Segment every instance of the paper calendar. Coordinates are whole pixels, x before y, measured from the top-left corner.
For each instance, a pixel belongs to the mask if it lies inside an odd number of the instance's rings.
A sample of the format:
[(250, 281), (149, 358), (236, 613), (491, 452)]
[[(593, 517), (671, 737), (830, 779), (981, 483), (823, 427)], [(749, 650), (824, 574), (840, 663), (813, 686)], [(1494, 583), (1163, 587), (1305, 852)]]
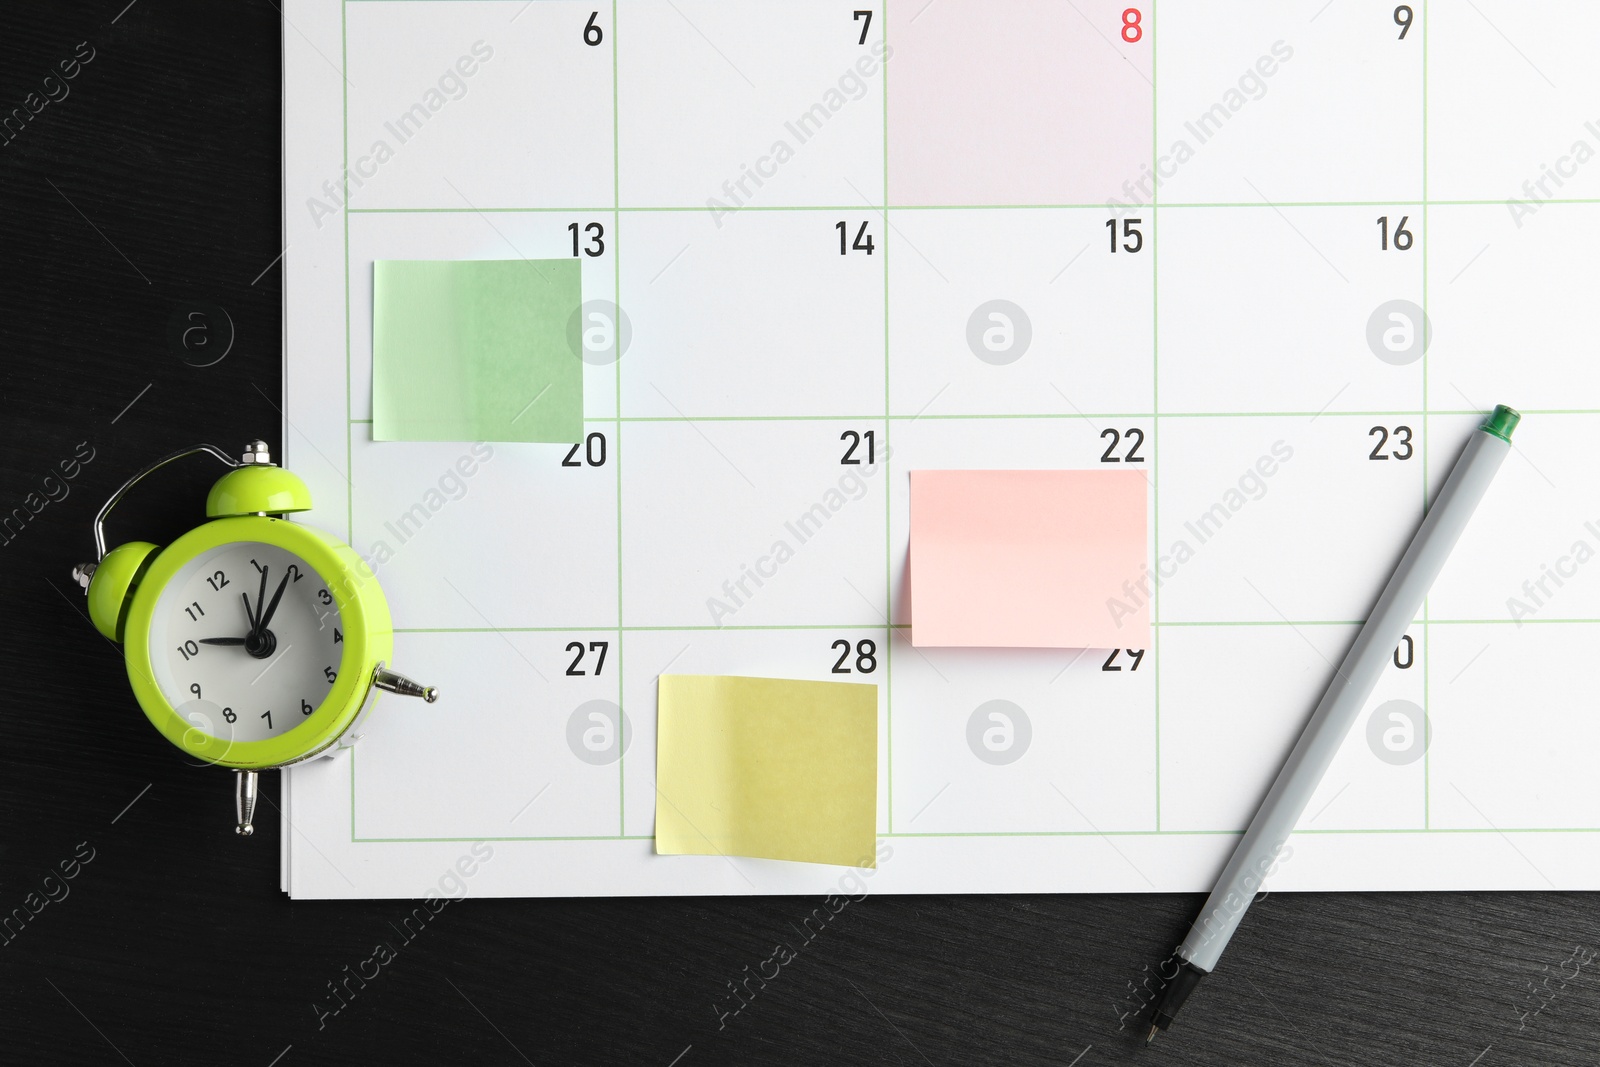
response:
[[(1600, 362), (1594, 358), (1600, 199), (1600, 73), (1589, 54), (1600, 10), (1571, 2), (1529, 11), (1505, 2), (1219, 4), (1074, 0), (741, 3), (651, 0), (289, 0), (285, 8), (285, 455), (317, 503), (304, 520), (350, 542), (376, 569), (394, 611), (397, 662), (443, 694), (435, 707), (382, 704), (353, 753), (290, 771), (284, 791), (284, 888), (297, 897), (838, 892), (851, 868), (711, 856), (655, 856), (656, 677), (665, 672), (872, 682), (879, 694), (876, 892), (1189, 891), (1209, 888), (1471, 430), (1496, 402), (1524, 412), (1514, 452), (1290, 842), (1271, 889), (1600, 889), (1600, 801), (1587, 770), (1600, 743), (1593, 648), (1600, 637)], [(911, 470), (1141, 471), (1148, 483), (1148, 566), (1121, 594), (1151, 625), (1143, 646), (1093, 650), (920, 648), (910, 642), (908, 544)], [(561, 444), (373, 440), (373, 276), (379, 260), (574, 260), (584, 301), (566, 334), (582, 373), (582, 435)]]

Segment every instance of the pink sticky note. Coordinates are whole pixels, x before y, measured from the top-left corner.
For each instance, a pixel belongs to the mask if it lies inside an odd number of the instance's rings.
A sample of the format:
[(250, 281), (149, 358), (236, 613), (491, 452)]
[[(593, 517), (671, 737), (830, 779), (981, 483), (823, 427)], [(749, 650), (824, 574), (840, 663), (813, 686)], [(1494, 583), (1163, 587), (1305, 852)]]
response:
[(912, 471), (910, 558), (912, 643), (919, 646), (1111, 648), (1146, 648), (1150, 634), (1148, 605), (1154, 580), (1147, 563), (1147, 479), (1141, 471), (927, 471)]

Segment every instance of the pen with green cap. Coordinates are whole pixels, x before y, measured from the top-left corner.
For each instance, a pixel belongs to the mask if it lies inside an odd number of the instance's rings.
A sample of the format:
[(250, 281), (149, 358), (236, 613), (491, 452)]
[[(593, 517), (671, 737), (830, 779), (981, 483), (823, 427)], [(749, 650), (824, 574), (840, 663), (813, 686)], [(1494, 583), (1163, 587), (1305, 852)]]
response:
[(1215, 967), (1223, 951), (1372, 692), (1392, 653), (1422, 606), (1429, 591), (1511, 447), (1511, 435), (1521, 416), (1502, 404), (1471, 437), (1311, 717), (1177, 953), (1178, 967), (1157, 1001), (1147, 1041), (1166, 1028), (1202, 978)]

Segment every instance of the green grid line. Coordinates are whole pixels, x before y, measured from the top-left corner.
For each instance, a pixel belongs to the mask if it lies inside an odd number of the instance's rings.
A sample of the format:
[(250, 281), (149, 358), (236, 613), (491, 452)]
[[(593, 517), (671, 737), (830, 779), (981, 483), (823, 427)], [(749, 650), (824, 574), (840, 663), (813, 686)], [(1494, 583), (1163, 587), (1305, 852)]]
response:
[(909, 629), (909, 624), (894, 624), (890, 628), (879, 622), (857, 622), (859, 623), (740, 625), (642, 625), (622, 626), (450, 627), (394, 628), (393, 633), (426, 634), (478, 633), (510, 634), (515, 633), (637, 633), (800, 631), (875, 631)]
[[(743, 205), (738, 209), (741, 213), (806, 212), (855, 212), (866, 208), (873, 211), (1063, 211), (1076, 210), (1104, 212), (1110, 210), (1107, 203), (1011, 204), (966, 204), (952, 205), (888, 204), (885, 197), (885, 204)], [(1204, 202), (1167, 202), (1160, 206), (1170, 209), (1371, 208), (1438, 206), (1490, 206), (1504, 209), (1505, 199), (1425, 200), (1396, 198), (1387, 200), (1344, 201)], [(591, 214), (620, 211), (627, 213), (687, 213), (708, 211), (705, 206), (658, 205), (605, 207), (582, 206), (560, 207), (514, 206), (466, 208), (446, 207), (384, 207), (350, 208), (348, 212), (363, 214), (535, 213), (568, 214)], [(1600, 204), (1600, 198), (1552, 198), (1539, 200), (1540, 205), (1579, 205)]]
[(346, 459), (345, 478), (347, 485), (347, 544), (353, 544), (353, 445), (350, 419), (353, 413), (352, 365), (351, 350), (349, 225), (348, 96), (349, 83), (347, 77), (347, 0), (341, 3), (341, 97), (342, 127), (341, 153), (342, 214), (344, 294), (345, 360)]
[[(883, 258), (884, 432), (884, 473), (888, 482), (892, 469), (891, 375), (889, 302), (890, 296), (889, 265), (891, 234), (889, 219), (889, 80), (888, 0), (884, 0), (880, 26), (885, 58), (880, 65), (882, 73), (882, 170), (884, 213)], [(885, 589), (884, 691), (885, 709), (885, 793), (888, 831), (893, 832), (893, 764), (892, 667), (894, 642), (890, 492), (884, 493)]]
[(497, 842), (582, 842), (605, 841), (654, 841), (654, 835), (579, 835), (557, 836), (487, 836), (446, 837), (421, 837), (417, 838), (395, 837), (353, 838), (353, 843), (440, 843), (488, 841)]
[[(1324, 411), (1160, 412), (1048, 412), (1013, 414), (999, 413), (900, 414), (762, 415), (587, 416), (583, 419), (586, 424), (745, 422), (851, 422), (978, 421), (1064, 420), (1091, 422), (1118, 419), (1166, 420), (1171, 419), (1302, 418), (1350, 418), (1357, 419), (1401, 417), (1424, 418), (1452, 416), (1481, 418), (1485, 412), (1474, 409)], [(1518, 408), (1522, 415), (1557, 416), (1600, 416), (1600, 409), (1542, 409)], [(349, 418), (351, 425), (372, 424), (372, 419)]]
[[(1422, 502), (1425, 515), (1429, 501), (1429, 445), (1431, 438), (1428, 413), (1429, 398), (1428, 311), (1428, 260), (1431, 253), (1431, 233), (1428, 223), (1428, 34), (1431, 21), (1427, 9), (1427, 0), (1422, 0), (1420, 7), (1423, 20), (1421, 48), (1422, 54), (1421, 94), (1422, 98), (1422, 139), (1421, 150), (1422, 172), (1422, 237), (1424, 242), (1421, 252), (1422, 285), (1421, 302), (1424, 317), (1421, 380), (1423, 416), (1422, 455)], [(1431, 825), (1431, 775), (1430, 746), (1427, 741), (1430, 710), (1430, 646), (1431, 596), (1425, 595), (1422, 613), (1422, 657), (1424, 661), (1422, 675), (1424, 723), (1423, 772), (1424, 827)]]
[[(1242, 836), (1244, 830), (1210, 829), (1139, 831), (1026, 831), (906, 832), (890, 834), (884, 836), (909, 838), (1018, 837), (1174, 837), (1197, 836)], [(1291, 835), (1341, 836), (1354, 835), (1434, 834), (1492, 835), (1497, 834), (1600, 834), (1600, 827), (1446, 828), (1401, 828), (1295, 829)]]
[[(910, 623), (885, 624), (881, 622), (864, 621), (826, 624), (674, 625), (584, 626), (419, 627), (395, 628), (393, 633), (422, 634), (475, 633), (567, 633), (805, 631), (844, 630), (859, 631), (910, 630)], [(1159, 629), (1182, 628), (1286, 628), (1324, 626), (1361, 626), (1365, 620), (1292, 620), (1263, 619), (1253, 620), (1152, 621), (1152, 627)], [(1600, 618), (1567, 618), (1483, 619), (1432, 618), (1429, 625), (1439, 626), (1600, 625)], [(1036, 651), (1072, 651), (1063, 649), (1045, 649)]]
[[(346, 75), (348, 66), (347, 0), (341, 0), (340, 17), (341, 41), (340, 57), (342, 128), (341, 148), (342, 168), (342, 208), (345, 344), (346, 467), (344, 472), (347, 485), (347, 544), (353, 545), (353, 425), (350, 421), (353, 405), (350, 306), (350, 290), (348, 146), (349, 135), (348, 108), (349, 83)], [(349, 826), (351, 841), (356, 840), (355, 753), (353, 749), (350, 754), (350, 797)]]
[(1152, 367), (1152, 417), (1151, 432), (1153, 460), (1151, 466), (1152, 530), (1152, 549), (1156, 556), (1157, 569), (1152, 572), (1151, 610), (1153, 666), (1154, 802), (1155, 830), (1161, 830), (1161, 724), (1160, 705), (1161, 679), (1159, 558), (1161, 553), (1159, 471), (1163, 456), (1160, 446), (1159, 357), (1159, 248), (1161, 240), (1159, 217), (1160, 188), (1158, 114), (1157, 7), (1156, 0), (1151, 0), (1150, 40), (1151, 58), (1151, 158), (1153, 178), (1150, 208), (1151, 219)]
[[(624, 447), (620, 430), (622, 394), (620, 350), (614, 362), (614, 412), (617, 425), (615, 451), (616, 579), (617, 613), (617, 666), (616, 671), (618, 719), (616, 737), (618, 748), (619, 834), (626, 834), (625, 763), (624, 649), (626, 637), (620, 628), (624, 622), (623, 607), (622, 468)], [(618, 0), (612, 0), (611, 10), (612, 34), (613, 144), (613, 297), (620, 306), (620, 164), (619, 151), (620, 107), (618, 61)], [(613, 340), (620, 345), (620, 337)]]
[[(1181, 830), (993, 831), (967, 831), (885, 832), (878, 836), (909, 839), (1014, 838), (1118, 838), (1149, 837), (1242, 836), (1244, 830), (1226, 829), (1185, 829)], [(1292, 836), (1351, 836), (1441, 834), (1464, 835), (1527, 835), (1600, 834), (1600, 827), (1396, 827), (1392, 828), (1295, 829)], [(352, 843), (446, 843), (483, 841), (506, 842), (591, 842), (654, 841), (654, 835), (552, 835), (530, 836), (391, 837), (353, 838)]]

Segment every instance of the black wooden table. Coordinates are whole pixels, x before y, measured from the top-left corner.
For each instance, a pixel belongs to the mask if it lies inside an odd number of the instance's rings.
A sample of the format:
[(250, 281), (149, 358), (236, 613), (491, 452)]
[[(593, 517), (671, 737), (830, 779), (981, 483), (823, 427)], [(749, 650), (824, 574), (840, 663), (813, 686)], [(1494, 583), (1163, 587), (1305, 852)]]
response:
[[(231, 444), (280, 426), (280, 33), (290, 33), (272, 0), (106, 0), (92, 4), (8, 4), (0, 13), (0, 115), (34, 104), (0, 142), (5, 282), (0, 301), (0, 515), (25, 506), (30, 519), (0, 545), (5, 692), (0, 704), (0, 1060), (7, 1063), (260, 1064), (480, 1063), (701, 1065), (722, 1063), (1153, 1064), (1592, 1064), (1600, 1061), (1600, 966), (1576, 967), (1600, 945), (1596, 897), (1579, 894), (1274, 895), (1261, 902), (1175, 1030), (1142, 1050), (1134, 1020), (1158, 962), (1182, 934), (1199, 898), (1166, 896), (871, 897), (848, 905), (771, 981), (749, 979), (818, 902), (808, 899), (463, 900), (404, 942), (394, 928), (410, 908), (400, 902), (291, 902), (278, 889), (277, 775), (265, 776), (260, 832), (248, 841), (228, 832), (229, 776), (188, 766), (147, 724), (130, 695), (118, 650), (92, 631), (69, 570), (90, 553), (90, 516), (128, 472), (155, 456), (199, 440)], [(213, 470), (200, 463), (171, 468), (117, 514), (114, 537), (165, 541), (198, 522)], [(399, 949), (372, 974), (379, 942)]]

